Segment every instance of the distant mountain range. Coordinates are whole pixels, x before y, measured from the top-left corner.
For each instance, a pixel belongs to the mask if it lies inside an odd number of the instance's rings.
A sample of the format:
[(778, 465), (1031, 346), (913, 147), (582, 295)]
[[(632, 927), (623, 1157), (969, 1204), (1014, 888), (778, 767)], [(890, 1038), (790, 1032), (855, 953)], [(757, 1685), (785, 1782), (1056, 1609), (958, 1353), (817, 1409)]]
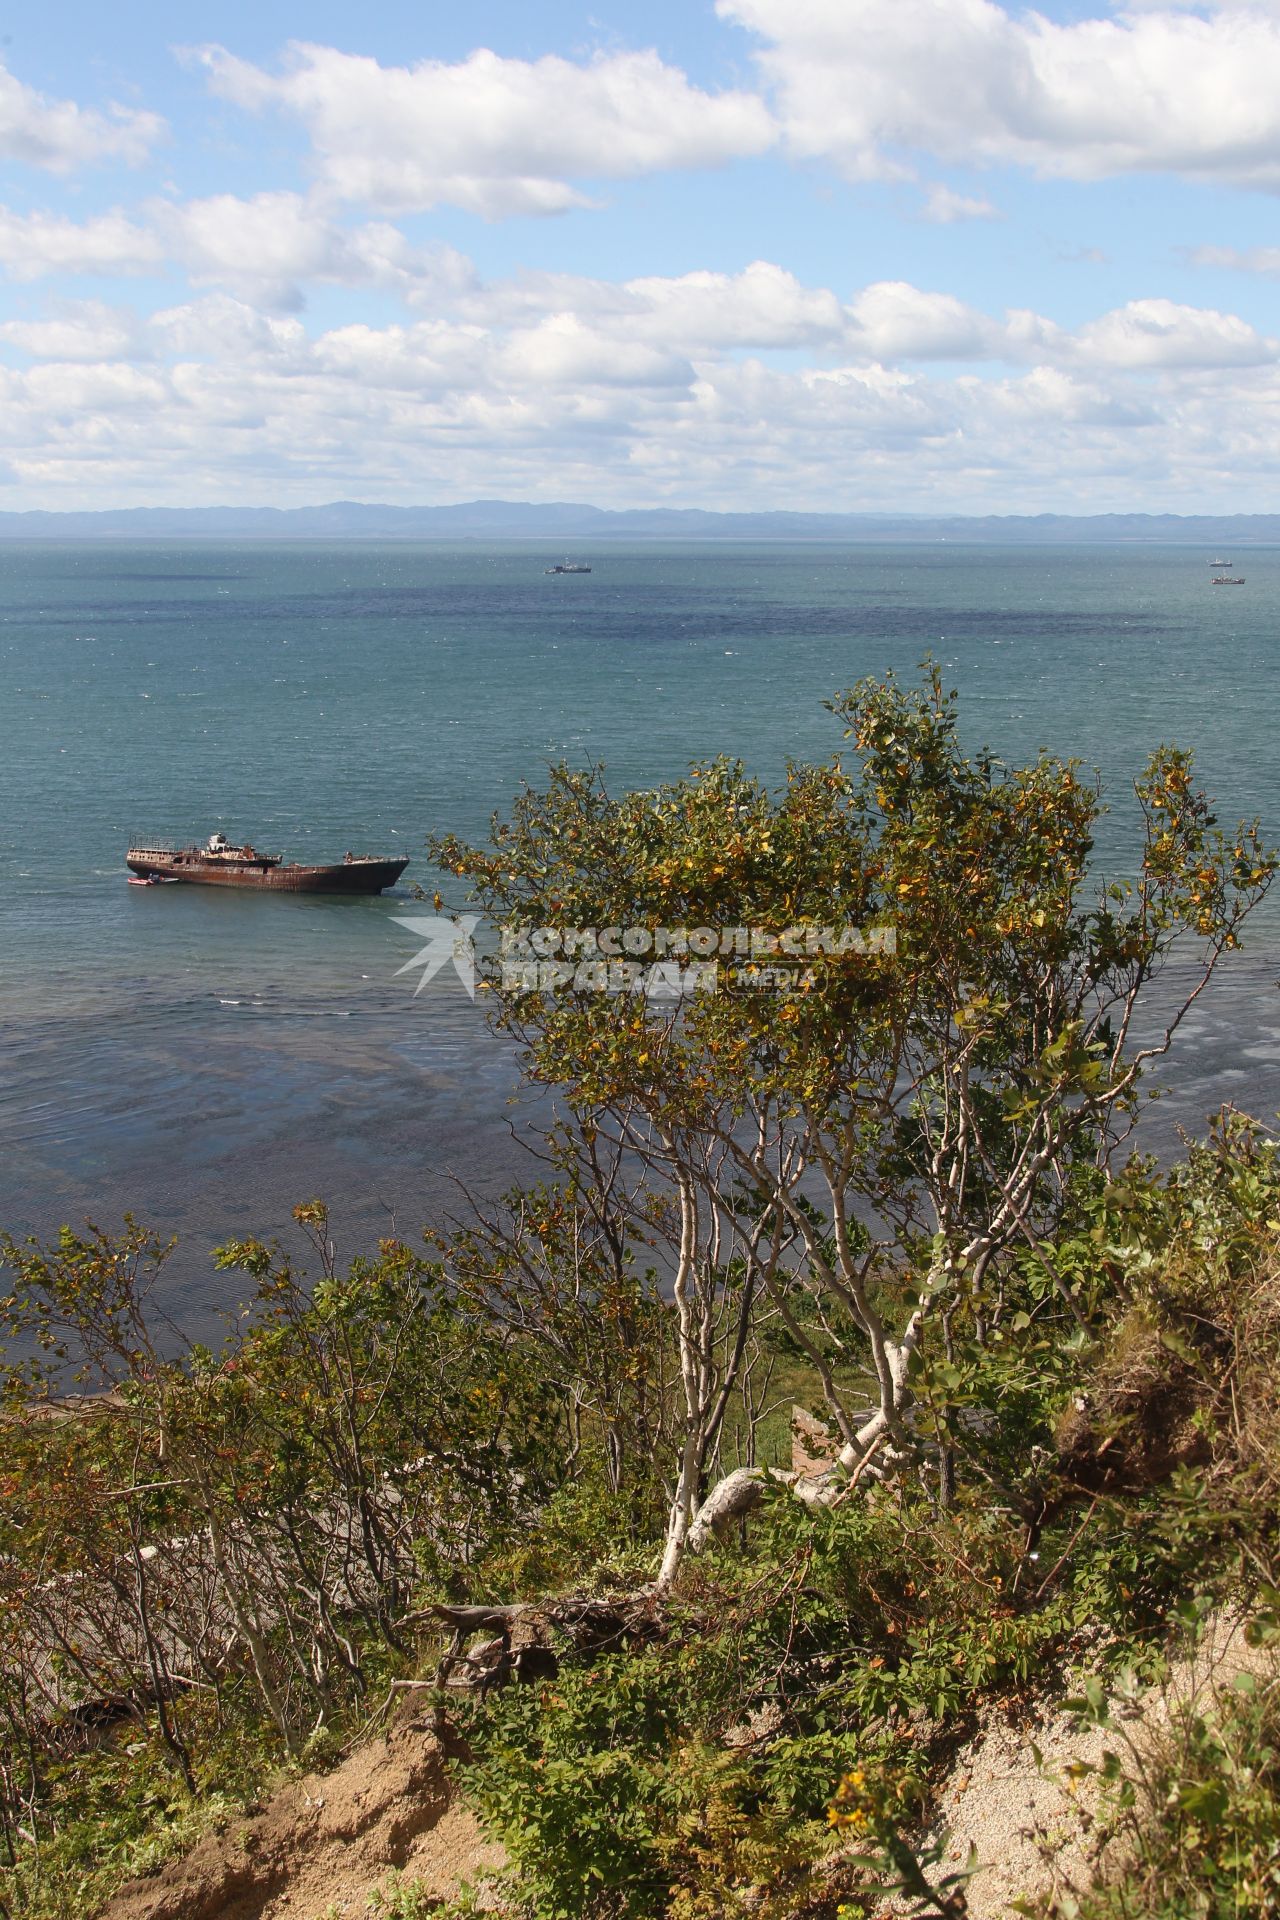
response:
[(667, 508), (612, 511), (576, 503), (547, 504), (481, 500), (452, 506), (410, 507), (344, 502), (312, 507), (127, 508), (93, 512), (0, 512), (0, 539), (200, 538), (462, 540), (635, 541), (639, 540), (762, 541), (952, 544), (1280, 545), (1280, 515), (1160, 515), (1137, 514), (938, 517), (790, 512), (724, 512)]

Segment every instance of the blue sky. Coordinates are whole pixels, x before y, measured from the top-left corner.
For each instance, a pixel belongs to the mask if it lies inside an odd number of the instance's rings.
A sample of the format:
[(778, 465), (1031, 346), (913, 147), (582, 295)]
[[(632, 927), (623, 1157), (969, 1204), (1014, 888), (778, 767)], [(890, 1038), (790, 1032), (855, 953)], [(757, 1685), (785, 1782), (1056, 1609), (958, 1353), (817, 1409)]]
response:
[(375, 7), (364, 18), (330, 1), (182, 8), (137, 1), (114, 18), (77, 3), (13, 21), (0, 37), (0, 505), (10, 508), (360, 499), (432, 503), (483, 496), (592, 502), (921, 512), (1280, 511), (1280, 4), (1014, 10), (989, 0), (737, 0)]

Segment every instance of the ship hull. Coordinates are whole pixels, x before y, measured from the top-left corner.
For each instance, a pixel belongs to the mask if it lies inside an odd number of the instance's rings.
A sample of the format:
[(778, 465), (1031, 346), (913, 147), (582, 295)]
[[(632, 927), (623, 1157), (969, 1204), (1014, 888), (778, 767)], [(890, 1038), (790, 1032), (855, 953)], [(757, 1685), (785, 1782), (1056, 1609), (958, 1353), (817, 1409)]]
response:
[(135, 875), (176, 880), (191, 884), (230, 887), (263, 892), (375, 895), (394, 885), (409, 863), (407, 858), (384, 860), (360, 860), (328, 866), (280, 865), (204, 861), (190, 856), (175, 855), (170, 857), (130, 852), (125, 863)]

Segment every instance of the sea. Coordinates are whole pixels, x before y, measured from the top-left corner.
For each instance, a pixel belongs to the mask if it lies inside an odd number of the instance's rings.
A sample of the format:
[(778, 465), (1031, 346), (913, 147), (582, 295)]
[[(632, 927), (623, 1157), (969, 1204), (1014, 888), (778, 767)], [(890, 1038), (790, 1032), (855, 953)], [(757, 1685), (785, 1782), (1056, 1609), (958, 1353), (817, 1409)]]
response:
[[(253, 1234), (298, 1247), (293, 1205), (323, 1197), (338, 1259), (451, 1220), (540, 1171), (527, 1143), (546, 1110), (520, 1089), (518, 1064), (448, 967), (419, 993), (421, 936), (407, 926), (438, 882), (425, 842), (446, 829), (476, 838), (556, 761), (601, 764), (612, 788), (651, 787), (720, 752), (777, 781), (789, 758), (824, 758), (844, 744), (826, 701), (867, 674), (913, 675), (928, 654), (959, 692), (964, 740), (1014, 762), (1044, 747), (1098, 769), (1112, 804), (1098, 841), (1099, 877), (1125, 872), (1137, 842), (1131, 779), (1157, 743), (1188, 745), (1225, 821), (1257, 814), (1280, 840), (1280, 550), (1233, 554), (1245, 586), (1213, 589), (1210, 555), (1186, 549), (592, 543), (589, 575), (547, 574), (560, 555), (539, 544), (0, 544), (0, 1225), (19, 1237), (136, 1219), (176, 1242), (155, 1294), (176, 1335), (210, 1340), (238, 1309), (245, 1281), (215, 1266), (214, 1247)], [(1164, 1150), (1226, 1099), (1271, 1122), (1280, 1106), (1280, 898), (1257, 913), (1246, 944), (1186, 1022), (1147, 1141)], [(302, 861), (401, 852), (412, 862), (396, 891), (364, 901), (124, 884), (129, 842), (201, 840), (214, 830)]]

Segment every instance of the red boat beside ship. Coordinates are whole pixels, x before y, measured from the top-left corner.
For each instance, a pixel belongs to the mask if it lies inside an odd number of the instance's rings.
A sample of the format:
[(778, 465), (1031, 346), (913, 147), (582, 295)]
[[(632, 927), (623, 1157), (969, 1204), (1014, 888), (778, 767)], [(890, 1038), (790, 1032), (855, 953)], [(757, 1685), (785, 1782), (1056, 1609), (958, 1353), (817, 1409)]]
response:
[(310, 865), (284, 861), (280, 854), (260, 854), (250, 845), (234, 846), (220, 833), (213, 833), (203, 847), (130, 846), (125, 860), (133, 879), (148, 883), (171, 881), (247, 888), (264, 891), (374, 895), (395, 884), (409, 863), (407, 856), (388, 859), (348, 852), (339, 864)]

